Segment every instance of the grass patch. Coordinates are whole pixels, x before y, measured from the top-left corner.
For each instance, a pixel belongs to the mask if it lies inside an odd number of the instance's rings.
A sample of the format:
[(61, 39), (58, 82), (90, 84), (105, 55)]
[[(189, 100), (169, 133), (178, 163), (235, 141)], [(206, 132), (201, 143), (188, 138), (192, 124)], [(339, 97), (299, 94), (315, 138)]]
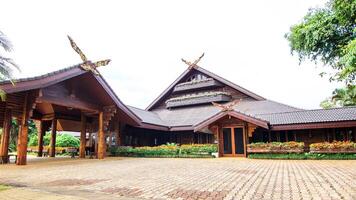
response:
[(248, 158), (255, 159), (272, 159), (293, 160), (306, 160), (304, 159), (313, 160), (356, 160), (356, 154), (340, 153), (326, 154), (328, 153), (286, 153), (281, 154), (263, 153), (256, 153), (254, 154), (250, 154), (249, 153)]
[(0, 185), (0, 192), (5, 190), (10, 189), (10, 186), (5, 185), (1, 184)]

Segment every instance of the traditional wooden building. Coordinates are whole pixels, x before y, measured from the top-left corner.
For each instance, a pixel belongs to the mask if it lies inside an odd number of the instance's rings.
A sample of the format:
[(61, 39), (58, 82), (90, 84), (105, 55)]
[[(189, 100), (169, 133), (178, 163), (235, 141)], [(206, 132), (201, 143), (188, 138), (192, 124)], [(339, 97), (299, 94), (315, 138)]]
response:
[[(0, 88), (8, 94), (6, 100), (0, 103), (0, 123), (3, 129), (3, 135), (1, 140), (0, 157), (5, 158), (8, 153), (9, 136), (11, 127), (11, 119), (17, 119), (20, 125), (18, 136), (18, 155), (17, 164), (22, 165), (26, 163), (28, 120), (33, 119), (39, 123), (39, 156), (41, 156), (43, 147), (43, 134), (50, 129), (52, 133), (50, 156), (55, 156), (55, 145), (56, 131), (60, 130), (81, 132), (81, 141), (79, 157), (84, 158), (86, 140), (96, 134), (96, 156), (100, 159), (105, 157), (106, 147), (112, 144), (130, 146), (158, 145), (172, 142), (181, 144), (194, 143), (218, 143), (220, 156), (247, 156), (246, 145), (251, 142), (292, 141), (303, 141), (307, 144), (314, 142), (341, 140), (349, 140), (356, 141), (356, 107), (351, 107), (331, 109), (304, 110), (266, 99), (219, 76), (195, 64), (186, 70), (160, 95), (145, 110), (125, 105), (117, 96), (101, 75), (85, 69), (78, 65), (37, 77), (16, 80), (15, 86), (6, 81), (0, 83)], [(213, 106), (212, 102), (220, 103)]]
[[(328, 141), (356, 141), (356, 107), (350, 107), (330, 109), (304, 110), (270, 100), (264, 98), (221, 77), (197, 65), (190, 67), (185, 71), (158, 97), (145, 110), (129, 107), (142, 121), (141, 127), (126, 126), (123, 144), (135, 146), (163, 144), (167, 142), (173, 142), (182, 144), (191, 143), (219, 143), (219, 156), (247, 156), (246, 144), (254, 142), (291, 141), (304, 141), (307, 147), (310, 143)], [(212, 102), (221, 103), (214, 106)]]

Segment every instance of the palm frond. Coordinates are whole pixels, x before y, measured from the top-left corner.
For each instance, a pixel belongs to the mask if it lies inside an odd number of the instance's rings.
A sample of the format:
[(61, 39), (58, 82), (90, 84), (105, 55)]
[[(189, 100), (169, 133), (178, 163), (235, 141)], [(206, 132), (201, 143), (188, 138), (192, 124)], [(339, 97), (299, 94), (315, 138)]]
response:
[(12, 44), (4, 34), (0, 31), (0, 46), (2, 46), (3, 47), (5, 51), (11, 51), (13, 48)]

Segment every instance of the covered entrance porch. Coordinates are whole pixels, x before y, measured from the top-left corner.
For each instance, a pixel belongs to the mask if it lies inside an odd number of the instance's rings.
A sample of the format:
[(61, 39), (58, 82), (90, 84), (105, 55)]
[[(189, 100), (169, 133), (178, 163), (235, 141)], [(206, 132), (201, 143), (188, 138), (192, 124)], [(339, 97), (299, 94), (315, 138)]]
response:
[(197, 131), (206, 129), (206, 128), (210, 130), (214, 136), (215, 143), (219, 144), (218, 145), (218, 151), (219, 157), (247, 157), (247, 144), (249, 144), (250, 139), (253, 135), (254, 131), (258, 128), (268, 130), (268, 123), (264, 121), (239, 113), (235, 111), (227, 111), (225, 112), (221, 112), (213, 116), (207, 120), (196, 125), (194, 130)]

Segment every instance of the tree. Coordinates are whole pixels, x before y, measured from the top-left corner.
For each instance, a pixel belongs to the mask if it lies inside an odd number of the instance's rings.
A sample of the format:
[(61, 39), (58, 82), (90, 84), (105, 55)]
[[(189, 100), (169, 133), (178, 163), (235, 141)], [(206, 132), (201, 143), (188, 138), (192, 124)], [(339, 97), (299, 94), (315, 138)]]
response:
[[(17, 68), (15, 69), (19, 70), (19, 68), (15, 62), (10, 58), (4, 56), (0, 54), (0, 79), (1, 81), (5, 80), (9, 80), (14, 84), (12, 81), (13, 75), (12, 77), (13, 68)], [(0, 46), (7, 52), (8, 52), (12, 51), (13, 47), (12, 44), (4, 34), (0, 31)], [(0, 96), (3, 101), (5, 99), (5, 95), (4, 91), (0, 89)]]
[[(297, 53), (301, 62), (305, 60), (310, 60), (321, 63), (334, 69), (334, 73), (329, 74), (329, 81), (340, 81), (345, 83), (345, 88), (336, 89), (333, 93), (333, 96), (322, 102), (321, 106), (345, 106), (356, 105), (356, 101), (354, 97), (356, 78), (356, 0), (330, 0), (324, 8), (311, 9), (299, 24), (293, 25), (286, 37), (290, 44), (292, 53)], [(323, 76), (327, 74), (324, 72), (319, 75)], [(326, 104), (327, 100), (330, 103)]]

